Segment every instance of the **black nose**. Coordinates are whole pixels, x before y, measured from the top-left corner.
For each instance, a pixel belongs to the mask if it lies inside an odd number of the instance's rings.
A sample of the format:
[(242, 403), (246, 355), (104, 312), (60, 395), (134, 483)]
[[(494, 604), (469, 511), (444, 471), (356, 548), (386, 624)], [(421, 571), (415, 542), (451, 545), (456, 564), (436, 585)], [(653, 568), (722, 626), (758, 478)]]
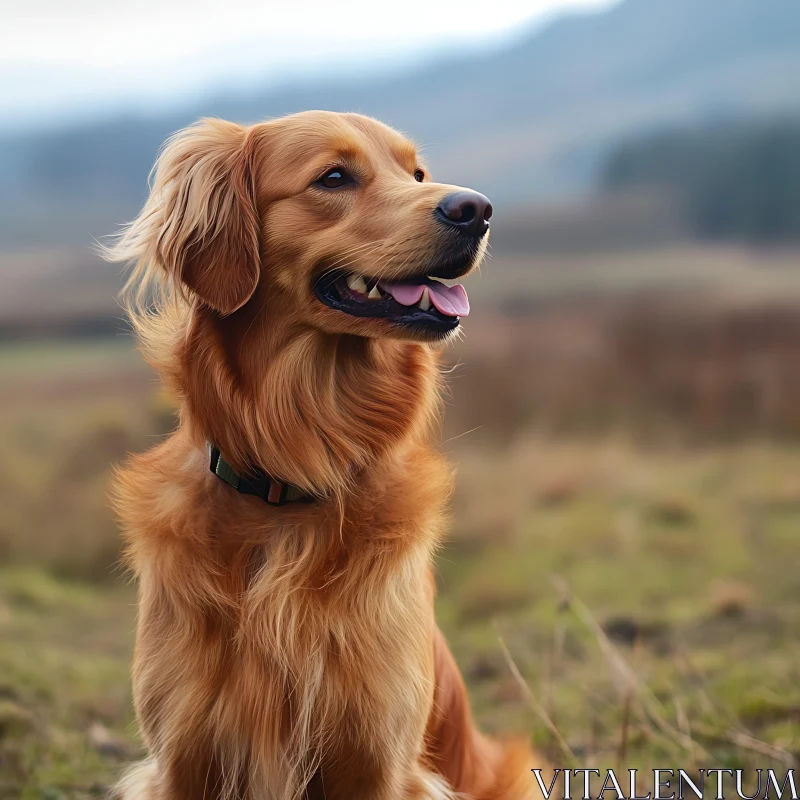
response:
[(489, 229), (489, 220), (493, 211), (492, 206), (488, 198), (477, 192), (469, 190), (462, 190), (445, 196), (440, 202), (435, 211), (437, 217), (443, 222), (473, 236), (482, 237)]

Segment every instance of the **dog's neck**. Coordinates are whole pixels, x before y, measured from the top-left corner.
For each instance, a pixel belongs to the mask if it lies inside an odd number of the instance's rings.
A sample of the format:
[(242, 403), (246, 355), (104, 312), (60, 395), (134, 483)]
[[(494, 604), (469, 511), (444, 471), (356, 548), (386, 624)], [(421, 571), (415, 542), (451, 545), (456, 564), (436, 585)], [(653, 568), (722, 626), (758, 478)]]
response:
[(182, 420), (199, 446), (211, 440), (238, 471), (256, 467), (306, 492), (342, 495), (361, 472), (428, 436), (439, 404), (439, 379), (436, 354), (427, 346), (411, 342), (327, 335), (313, 329), (277, 330), (268, 339), (258, 338), (263, 347), (256, 350), (244, 346), (243, 337), (220, 336), (217, 319), (199, 316), (188, 332), (177, 355), (180, 367), (175, 373), (183, 399)]

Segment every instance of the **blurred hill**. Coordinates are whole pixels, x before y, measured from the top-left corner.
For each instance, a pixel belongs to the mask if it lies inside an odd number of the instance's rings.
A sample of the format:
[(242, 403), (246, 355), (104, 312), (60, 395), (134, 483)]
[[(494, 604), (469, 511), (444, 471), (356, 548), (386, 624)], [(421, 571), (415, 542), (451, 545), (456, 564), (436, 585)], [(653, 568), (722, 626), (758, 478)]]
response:
[(601, 163), (619, 139), (667, 125), (745, 119), (800, 111), (800, 96), (787, 76), (800, 73), (800, 4), (783, 0), (627, 0), (605, 12), (561, 17), (546, 28), (489, 52), (448, 57), (395, 77), (299, 84), (276, 91), (246, 94), (228, 93), (162, 117), (105, 119), (67, 128), (0, 135), (0, 243), (15, 247), (33, 244), (82, 244), (108, 232), (133, 215), (146, 193), (146, 175), (165, 136), (198, 116), (211, 114), (248, 122), (307, 108), (356, 110), (376, 116), (404, 130), (426, 146), (426, 154), (438, 178), (474, 186), (488, 192), (498, 204), (576, 196), (594, 184)]
[(610, 155), (602, 171), (601, 187), (612, 192), (659, 190), (671, 196), (680, 208), (680, 215), (695, 237), (710, 239), (737, 239), (761, 244), (800, 240), (800, 121), (786, 119), (711, 126), (680, 130), (667, 130), (621, 143)]

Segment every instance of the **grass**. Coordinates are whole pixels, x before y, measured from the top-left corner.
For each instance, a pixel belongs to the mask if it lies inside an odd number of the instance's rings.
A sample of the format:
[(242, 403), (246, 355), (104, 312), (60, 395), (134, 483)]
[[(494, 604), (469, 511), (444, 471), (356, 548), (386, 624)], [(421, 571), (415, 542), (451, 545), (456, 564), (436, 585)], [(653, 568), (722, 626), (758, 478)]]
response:
[[(800, 295), (800, 274), (796, 269), (797, 249), (760, 250), (734, 246), (700, 246), (693, 244), (679, 244), (670, 247), (586, 252), (564, 250), (560, 252), (531, 254), (527, 252), (497, 254), (496, 263), (489, 263), (477, 278), (480, 301), (484, 306), (496, 303), (513, 307), (568, 300), (578, 297), (607, 298), (653, 294), (699, 293), (752, 303), (754, 299), (796, 300)], [(499, 238), (497, 247), (503, 247)]]
[[(555, 438), (518, 428), (514, 436), (493, 439), (479, 433), (462, 435), (444, 444), (459, 470), (451, 540), (439, 558), (438, 617), (467, 680), (478, 719), (489, 732), (524, 731), (556, 765), (601, 768), (701, 767), (784, 768), (800, 756), (800, 581), (797, 576), (797, 533), (800, 526), (800, 445), (753, 440), (691, 447), (644, 446), (622, 432), (591, 439)], [(77, 373), (69, 350), (1, 353), (7, 379), (0, 420), (6, 456), (0, 469), (0, 551), (4, 565), (0, 574), (0, 798), (86, 798), (99, 796), (141, 748), (131, 710), (128, 673), (135, 621), (135, 592), (115, 568), (119, 538), (105, 497), (110, 468), (129, 451), (147, 448), (172, 422), (169, 409), (140, 365), (114, 343), (86, 358)], [(473, 401), (455, 381), (451, 412), (457, 428), (462, 406)], [(33, 352), (48, 366), (46, 371), (27, 369)]]
[[(521, 729), (532, 729), (550, 756), (563, 764), (563, 749), (543, 721), (542, 708), (583, 766), (651, 768), (666, 765), (765, 767), (786, 765), (800, 753), (800, 588), (793, 563), (800, 512), (800, 448), (757, 443), (689, 452), (643, 451), (617, 438), (592, 444), (531, 439), (504, 453), (507, 496), (493, 502), (511, 513), (490, 539), (468, 529), (468, 547), (457, 540), (440, 562), (442, 592), (439, 613), (470, 682), (477, 711), (489, 729), (502, 730), (514, 719)], [(488, 496), (478, 488), (487, 465), (481, 453), (463, 454), (455, 519), (480, 520)], [(504, 663), (500, 635), (528, 688), (522, 691)], [(624, 758), (619, 759), (623, 728), (627, 728)]]
[(174, 424), (174, 415), (127, 339), (98, 342), (78, 343), (55, 344), (50, 353), (44, 343), (15, 345), (0, 349), (4, 390), (0, 399), (0, 427), (4, 456), (0, 464), (0, 561), (39, 567), (65, 577), (95, 580), (113, 580), (118, 547), (116, 525), (106, 496), (112, 466), (124, 459), (127, 453), (147, 448)]
[(134, 596), (130, 586), (95, 587), (55, 578), (37, 569), (5, 569), (0, 572), (0, 610), (4, 643), (0, 658), (0, 797), (43, 798), (78, 798), (102, 796), (126, 760), (135, 756), (138, 749), (134, 732), (127, 667), (133, 642)]
[(112, 369), (117, 372), (124, 367), (134, 368), (141, 363), (132, 346), (131, 336), (122, 334), (112, 339), (76, 340), (53, 341), (49, 340), (25, 341), (9, 346), (0, 347), (0, 372), (8, 379), (27, 377), (35, 378), (44, 375), (50, 380), (54, 374), (93, 375)]

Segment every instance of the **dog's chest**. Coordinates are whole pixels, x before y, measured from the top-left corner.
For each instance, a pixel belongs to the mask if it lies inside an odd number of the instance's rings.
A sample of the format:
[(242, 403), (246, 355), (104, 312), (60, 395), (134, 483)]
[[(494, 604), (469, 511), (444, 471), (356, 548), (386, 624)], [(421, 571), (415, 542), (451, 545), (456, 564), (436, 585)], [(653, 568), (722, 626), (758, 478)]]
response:
[(255, 731), (263, 729), (264, 718), (276, 721), (269, 738), (281, 740), (285, 746), (312, 748), (332, 735), (350, 739), (384, 737), (388, 731), (411, 742), (419, 738), (432, 700), (432, 595), (427, 548), (420, 547), (396, 561), (379, 549), (361, 555), (358, 563), (336, 564), (326, 579), (309, 582), (307, 572), (299, 569), (303, 553), (265, 552), (263, 564), (252, 574), (242, 601), (239, 626), (236, 634), (238, 659), (228, 665), (224, 704), (233, 701), (237, 707), (236, 725), (250, 718)]
[(309, 561), (302, 549), (276, 552), (265, 549), (249, 565), (245, 591), (241, 600), (237, 639), (269, 659), (301, 668), (305, 658), (320, 657), (330, 669), (354, 667), (359, 660), (373, 657), (378, 649), (387, 654), (402, 648), (425, 632), (432, 617), (432, 583), (430, 577), (430, 553), (428, 547), (418, 546), (399, 556), (386, 547), (372, 545), (355, 557), (344, 555)]

